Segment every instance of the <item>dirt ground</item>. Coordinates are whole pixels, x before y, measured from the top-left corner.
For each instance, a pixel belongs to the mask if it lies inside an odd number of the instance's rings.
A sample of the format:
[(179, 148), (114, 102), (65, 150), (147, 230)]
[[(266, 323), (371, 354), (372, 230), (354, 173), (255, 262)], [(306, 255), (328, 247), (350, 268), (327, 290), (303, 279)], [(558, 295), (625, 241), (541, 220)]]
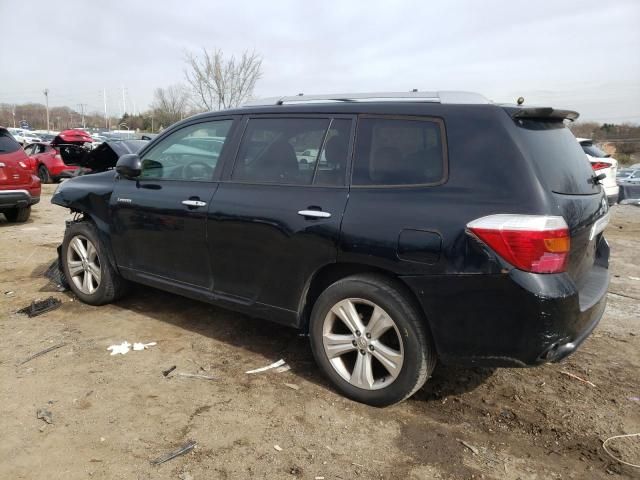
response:
[[(10, 225), (0, 219), (0, 479), (289, 479), (531, 479), (640, 478), (640, 470), (617, 463), (602, 450), (602, 442), (610, 436), (640, 432), (640, 207), (614, 206), (613, 221), (606, 233), (612, 248), (612, 280), (606, 313), (598, 328), (577, 353), (563, 363), (531, 369), (466, 370), (440, 366), (423, 389), (407, 402), (381, 410), (349, 401), (335, 393), (314, 364), (307, 339), (296, 331), (141, 286), (117, 304), (101, 307), (85, 306), (68, 293), (60, 293), (41, 275), (54, 258), (69, 212), (49, 203), (54, 186), (48, 185), (28, 224)], [(15, 310), (51, 295), (64, 301), (59, 309), (31, 319)], [(611, 440), (610, 449), (628, 462), (640, 464), (640, 439)], [(146, 350), (110, 357), (107, 346), (124, 341), (158, 343)], [(149, 461), (189, 441), (197, 441), (196, 449), (161, 465), (153, 466)], [(283, 357), (292, 370), (249, 375), (243, 372), (272, 363)], [(67, 345), (17, 367), (29, 355), (62, 342)], [(52, 425), (36, 417), (37, 409), (51, 411)], [(214, 380), (177, 376), (178, 372), (214, 376)], [(178, 368), (166, 378), (161, 372), (175, 364)], [(562, 372), (570, 372), (594, 384), (586, 384)]]

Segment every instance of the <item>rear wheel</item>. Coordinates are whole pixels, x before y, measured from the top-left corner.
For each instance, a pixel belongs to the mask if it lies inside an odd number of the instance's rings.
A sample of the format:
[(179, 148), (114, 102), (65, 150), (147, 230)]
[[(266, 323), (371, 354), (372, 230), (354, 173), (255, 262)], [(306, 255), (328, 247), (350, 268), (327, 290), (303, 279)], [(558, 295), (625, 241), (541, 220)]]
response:
[(51, 183), (52, 180), (49, 172), (46, 166), (42, 164), (38, 167), (38, 176), (43, 184), (46, 184)]
[(25, 222), (29, 219), (31, 211), (31, 206), (26, 207), (18, 207), (7, 210), (3, 212), (8, 221), (11, 222), (21, 223)]
[(317, 362), (342, 393), (351, 399), (376, 406), (386, 406), (406, 399), (423, 385), (433, 370), (436, 361), (435, 350), (422, 316), (401, 284), (379, 275), (368, 274), (348, 277), (333, 284), (324, 291), (314, 306), (311, 317), (310, 333), (312, 349)]
[(83, 302), (93, 305), (102, 305), (111, 302), (124, 294), (126, 287), (126, 281), (119, 276), (110, 263), (105, 245), (100, 239), (96, 227), (90, 222), (85, 221), (72, 224), (66, 230), (62, 246), (62, 263), (65, 276), (70, 288)]

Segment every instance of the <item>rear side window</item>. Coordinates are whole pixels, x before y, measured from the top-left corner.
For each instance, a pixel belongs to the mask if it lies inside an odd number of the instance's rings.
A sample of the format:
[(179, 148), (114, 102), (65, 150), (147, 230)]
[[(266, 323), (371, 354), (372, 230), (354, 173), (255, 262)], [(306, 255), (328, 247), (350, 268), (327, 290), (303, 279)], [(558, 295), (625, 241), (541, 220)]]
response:
[(355, 160), (352, 181), (353, 185), (382, 185), (386, 186), (441, 183), (444, 179), (446, 171), (445, 162), (444, 134), (441, 121), (435, 120), (383, 118), (379, 117), (364, 117), (359, 121), (356, 145)]
[(562, 121), (537, 120), (533, 119), (519, 119), (515, 122), (519, 127), (518, 134), (523, 141), (526, 152), (532, 159), (541, 178), (548, 187), (555, 193), (568, 194), (592, 194), (600, 192), (600, 187), (592, 183), (593, 171), (586, 155), (574, 136)]
[(589, 155), (595, 158), (605, 158), (609, 157), (609, 155), (591, 143), (582, 143), (581, 145), (584, 152)]
[(5, 153), (9, 153), (13, 152), (18, 151), (21, 147), (13, 138), (9, 133), (4, 131), (0, 131), (0, 154)]
[(246, 182), (291, 184), (298, 185), (310, 185), (312, 181), (325, 136), (330, 123), (330, 119), (292, 118), (255, 118), (249, 120), (242, 139), (231, 180)]

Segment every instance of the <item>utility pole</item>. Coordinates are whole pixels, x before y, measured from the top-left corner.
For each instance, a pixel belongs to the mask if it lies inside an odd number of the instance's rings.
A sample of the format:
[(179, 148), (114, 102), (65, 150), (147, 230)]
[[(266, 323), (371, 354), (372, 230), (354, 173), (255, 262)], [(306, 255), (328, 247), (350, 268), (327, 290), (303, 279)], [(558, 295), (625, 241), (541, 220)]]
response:
[(103, 88), (104, 111), (105, 121), (105, 127), (107, 130), (109, 129), (108, 122), (107, 103), (106, 90), (106, 88)]
[(78, 104), (78, 107), (79, 105), (81, 111), (82, 125), (83, 129), (87, 128), (86, 127), (85, 125), (84, 108), (87, 104)]
[(48, 97), (49, 91), (46, 87), (43, 92), (45, 96), (46, 104), (46, 116), (47, 132), (49, 135), (50, 131), (49, 110), (49, 106)]
[(16, 128), (15, 115), (15, 105), (16, 104), (12, 105), (12, 110), (13, 124), (13, 128)]
[(123, 110), (122, 116), (123, 118), (126, 112), (126, 107), (125, 90), (124, 85), (122, 85), (122, 92)]

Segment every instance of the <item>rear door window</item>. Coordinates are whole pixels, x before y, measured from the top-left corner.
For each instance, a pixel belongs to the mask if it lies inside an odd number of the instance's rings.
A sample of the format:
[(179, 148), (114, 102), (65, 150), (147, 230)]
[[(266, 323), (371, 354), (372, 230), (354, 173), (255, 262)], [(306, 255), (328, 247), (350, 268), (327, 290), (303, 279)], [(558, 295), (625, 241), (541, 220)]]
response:
[(311, 185), (320, 153), (330, 122), (330, 118), (250, 118), (242, 138), (231, 179), (235, 181), (251, 183), (270, 183), (300, 185)]
[(519, 119), (515, 121), (518, 126), (518, 135), (522, 140), (526, 153), (533, 161), (540, 177), (553, 192), (563, 194), (592, 194), (600, 192), (600, 187), (593, 182), (593, 171), (586, 155), (574, 136), (562, 121), (529, 119)]
[(442, 122), (434, 119), (393, 118), (377, 117), (364, 117), (359, 120), (352, 181), (353, 185), (390, 186), (436, 184), (443, 182), (446, 176), (444, 132)]

